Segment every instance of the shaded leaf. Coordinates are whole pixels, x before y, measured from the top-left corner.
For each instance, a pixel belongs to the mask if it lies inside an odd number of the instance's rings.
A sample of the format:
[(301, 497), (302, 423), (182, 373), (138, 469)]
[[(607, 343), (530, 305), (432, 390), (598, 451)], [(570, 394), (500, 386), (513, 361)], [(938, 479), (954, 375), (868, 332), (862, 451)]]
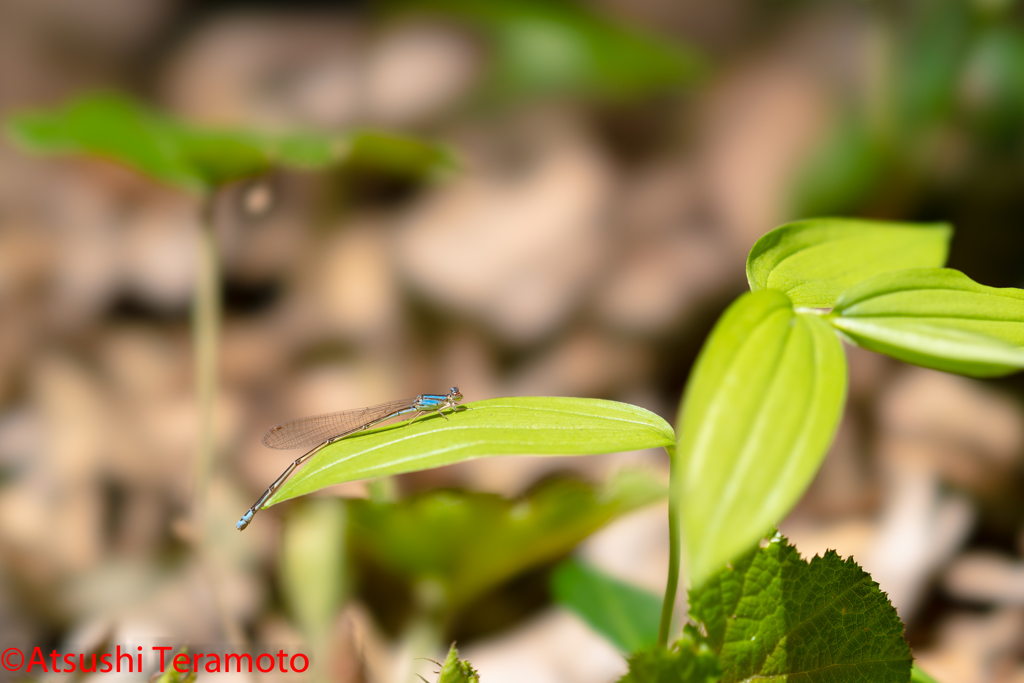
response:
[(427, 469), (487, 456), (502, 455), (585, 455), (663, 447), (674, 442), (673, 430), (661, 417), (639, 407), (607, 400), (558, 397), (512, 397), (471, 403), (444, 419), (436, 415), (364, 432), (328, 445), (316, 455), (268, 501), (268, 506), (339, 483)]
[(484, 79), (493, 96), (508, 99), (543, 94), (575, 94), (614, 100), (631, 98), (693, 81), (702, 69), (701, 61), (693, 51), (675, 42), (654, 37), (601, 18), (577, 3), (557, 0), (414, 0), (395, 5), (461, 19), (484, 31), (492, 44), (490, 72)]
[(551, 578), (551, 588), (555, 601), (574, 612), (622, 651), (629, 652), (654, 646), (657, 641), (662, 599), (652, 593), (615, 579), (577, 560), (568, 560), (557, 567)]
[(946, 224), (917, 224), (834, 218), (817, 218), (802, 220), (784, 225), (762, 236), (751, 249), (747, 262), (747, 276), (752, 290), (773, 289), (786, 293), (796, 306), (823, 308), (832, 307), (840, 294), (850, 287), (873, 276), (894, 270), (922, 267), (939, 267), (945, 264), (952, 228)]
[(377, 132), (356, 132), (344, 135), (293, 134), (289, 135), (259, 134), (251, 131), (204, 129), (180, 123), (121, 95), (107, 93), (87, 95), (71, 101), (58, 109), (15, 114), (7, 119), (7, 130), (15, 140), (31, 151), (42, 153), (84, 154), (103, 158), (129, 167), (157, 181), (192, 192), (204, 192), (228, 182), (264, 173), (273, 166), (314, 169), (356, 161), (390, 171), (418, 176), (450, 163), (448, 155), (441, 150), (410, 138)]
[(841, 416), (846, 386), (846, 360), (837, 336), (819, 316), (795, 313), (787, 296), (773, 289), (744, 294), (725, 312), (707, 340), (688, 381), (678, 419), (677, 472), (673, 480), (673, 498), (679, 501), (686, 544), (689, 576), (698, 586), (710, 573), (746, 549), (784, 516), (809, 484), (826, 453)]
[(842, 560), (833, 550), (806, 563), (783, 536), (777, 534), (763, 547), (756, 547), (713, 575), (705, 585), (690, 592), (691, 617), (703, 624), (708, 645), (718, 654), (722, 669), (722, 683), (757, 680), (802, 681), (809, 683), (905, 683), (910, 676), (912, 658), (898, 615), (878, 585), (852, 559)]
[(294, 510), (286, 519), (283, 531), (281, 558), (281, 588), (285, 601), (297, 622), (311, 642), (318, 643), (327, 635), (343, 599), (346, 587), (346, 568), (345, 545), (346, 509), (331, 498), (310, 501)]
[(469, 662), (458, 658), (458, 652), (454, 643), (453, 643), (439, 673), (438, 683), (479, 683), (479, 675), (472, 667)]
[(698, 642), (691, 638), (685, 637), (668, 649), (655, 647), (645, 648), (634, 653), (629, 659), (629, 672), (618, 683), (714, 683), (718, 681), (721, 671), (718, 658), (706, 644)]
[(936, 268), (907, 270), (884, 274), (862, 283), (843, 294), (828, 321), (858, 345), (925, 367), (974, 376), (993, 376), (1011, 373), (1024, 367), (1024, 291), (1011, 288), (995, 288), (977, 284), (958, 270)]
[(392, 504), (379, 504), (364, 500), (349, 500), (351, 520), (350, 532), (355, 551), (415, 585), (429, 580), (444, 588), (444, 606), (454, 609), (526, 570), (564, 556), (578, 543), (610, 520), (664, 497), (665, 487), (651, 475), (640, 471), (626, 471), (599, 488), (573, 480), (548, 481), (520, 500), (510, 500), (491, 494), (438, 490)]

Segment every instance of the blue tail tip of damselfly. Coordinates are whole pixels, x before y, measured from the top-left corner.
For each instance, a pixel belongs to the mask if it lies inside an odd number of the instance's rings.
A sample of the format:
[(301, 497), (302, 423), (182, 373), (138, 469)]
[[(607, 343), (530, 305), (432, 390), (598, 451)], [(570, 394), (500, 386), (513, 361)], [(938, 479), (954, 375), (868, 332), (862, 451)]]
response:
[(239, 520), (236, 525), (236, 529), (240, 531), (245, 529), (251, 521), (254, 515), (254, 511), (250, 509)]

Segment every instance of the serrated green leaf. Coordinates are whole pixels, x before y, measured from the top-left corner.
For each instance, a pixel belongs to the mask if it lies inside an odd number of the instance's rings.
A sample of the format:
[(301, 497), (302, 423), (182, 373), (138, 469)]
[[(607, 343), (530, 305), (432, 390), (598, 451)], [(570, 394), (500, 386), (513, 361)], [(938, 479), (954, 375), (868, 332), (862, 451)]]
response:
[(716, 683), (719, 679), (721, 671), (718, 658), (706, 644), (696, 642), (692, 639), (684, 637), (668, 649), (657, 647), (646, 648), (635, 652), (629, 659), (629, 672), (619, 680), (619, 683)]
[(339, 483), (434, 468), (476, 458), (498, 455), (584, 455), (664, 447), (674, 442), (674, 434), (668, 423), (650, 411), (628, 404), (605, 400), (561, 397), (512, 397), (471, 403), (444, 418), (432, 416), (364, 432), (328, 445), (317, 454), (268, 501), (268, 506)]
[(458, 652), (454, 643), (453, 643), (439, 673), (438, 683), (479, 683), (479, 675), (472, 667), (469, 662), (458, 658)]
[(57, 109), (16, 114), (7, 119), (6, 126), (10, 135), (25, 148), (40, 153), (87, 154), (119, 163), (162, 183), (192, 192), (204, 192), (228, 182), (264, 173), (273, 166), (315, 169), (346, 163), (357, 163), (361, 167), (369, 166), (388, 172), (422, 176), (439, 167), (450, 165), (450, 159), (444, 151), (411, 138), (372, 131), (335, 135), (302, 134), (276, 135), (240, 130), (222, 130), (193, 127), (173, 120), (122, 95), (105, 93), (82, 96)]
[(912, 666), (910, 682), (913, 683), (939, 683), (938, 681), (918, 667), (916, 663)]
[(856, 344), (914, 364), (955, 373), (981, 377), (1007, 374), (1024, 368), (1024, 291), (1011, 288), (994, 288), (978, 284), (959, 271), (935, 268), (899, 271), (878, 276), (851, 289), (841, 296), (829, 321)]
[(572, 611), (624, 652), (631, 652), (656, 645), (661, 609), (661, 599), (652, 593), (615, 579), (577, 560), (568, 560), (557, 567), (551, 578), (551, 589), (555, 601)]
[(601, 18), (577, 3), (557, 0), (414, 0), (395, 4), (401, 7), (438, 13), (468, 22), (485, 32), (492, 46), (490, 72), (484, 80), (491, 96), (507, 99), (553, 94), (561, 96), (572, 94), (612, 100), (626, 99), (668, 89), (693, 81), (703, 69), (702, 61), (694, 51), (676, 42), (657, 38)]
[(509, 500), (496, 495), (457, 491), (433, 491), (389, 505), (363, 500), (349, 500), (353, 551), (413, 585), (429, 582), (442, 587), (444, 607), (454, 610), (523, 571), (554, 560), (570, 552), (575, 545), (612, 519), (662, 498), (666, 492), (665, 485), (644, 471), (624, 471), (599, 488), (574, 480), (554, 480), (545, 483), (520, 500)]
[(698, 586), (710, 573), (747, 548), (783, 517), (809, 484), (826, 453), (842, 413), (846, 386), (846, 360), (837, 336), (819, 316), (795, 313), (788, 296), (773, 289), (744, 294), (725, 312), (708, 339), (694, 367), (685, 392), (678, 419), (678, 475), (674, 475), (672, 495), (680, 504), (691, 581)]
[(284, 524), (281, 557), (281, 582), (282, 594), (291, 613), (311, 643), (319, 644), (328, 633), (343, 599), (346, 588), (346, 559), (345, 555), (346, 509), (334, 499), (317, 499), (299, 507), (288, 515)]
[(948, 224), (917, 224), (834, 218), (815, 218), (786, 224), (762, 236), (751, 249), (747, 262), (747, 275), (751, 290), (774, 289), (786, 293), (796, 307), (832, 308), (840, 294), (852, 286), (873, 276), (894, 270), (944, 266), (953, 229)]
[(808, 683), (905, 683), (910, 677), (912, 655), (903, 635), (903, 625), (887, 597), (873, 580), (852, 559), (842, 560), (833, 550), (807, 563), (778, 533), (765, 547), (757, 547), (711, 577), (705, 585), (690, 592), (691, 618), (703, 623), (708, 644), (719, 656), (723, 672), (721, 683), (748, 681), (800, 681)]

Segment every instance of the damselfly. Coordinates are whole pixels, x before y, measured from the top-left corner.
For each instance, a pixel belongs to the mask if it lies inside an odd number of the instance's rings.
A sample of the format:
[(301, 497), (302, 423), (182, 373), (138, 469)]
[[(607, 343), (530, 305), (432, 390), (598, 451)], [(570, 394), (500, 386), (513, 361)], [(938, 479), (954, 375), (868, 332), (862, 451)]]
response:
[(435, 412), (447, 419), (442, 411), (446, 408), (455, 409), (463, 397), (457, 387), (452, 387), (447, 394), (423, 394), (411, 399), (396, 400), (365, 408), (337, 412), (307, 417), (286, 422), (271, 428), (262, 437), (263, 446), (279, 449), (313, 448), (289, 465), (240, 519), (236, 525), (237, 530), (245, 530), (256, 513), (271, 496), (287, 479), (293, 471), (325, 446), (345, 437), (397, 416), (415, 412), (414, 420), (424, 413)]

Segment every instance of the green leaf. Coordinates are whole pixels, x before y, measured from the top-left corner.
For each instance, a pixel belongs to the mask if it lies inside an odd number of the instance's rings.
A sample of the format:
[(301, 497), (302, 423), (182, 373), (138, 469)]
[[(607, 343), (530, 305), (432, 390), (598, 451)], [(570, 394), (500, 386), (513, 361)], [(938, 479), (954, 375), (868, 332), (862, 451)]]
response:
[(15, 114), (6, 121), (9, 134), (28, 150), (39, 153), (86, 154), (117, 162), (162, 183), (192, 192), (205, 192), (225, 183), (263, 173), (273, 166), (313, 169), (354, 162), (386, 171), (419, 176), (451, 162), (444, 151), (413, 139), (376, 132), (357, 132), (341, 136), (309, 134), (273, 135), (239, 130), (203, 129), (180, 123), (120, 95), (107, 93), (82, 96), (58, 109)]
[(438, 680), (438, 683), (479, 683), (479, 675), (472, 667), (469, 662), (458, 658), (458, 652), (453, 642), (450, 648), (449, 652), (442, 666)]
[(750, 546), (785, 515), (809, 484), (826, 453), (842, 413), (846, 386), (845, 357), (837, 336), (819, 316), (795, 313), (787, 295), (771, 289), (744, 294), (725, 312), (710, 335), (693, 369), (680, 410), (672, 499), (679, 501), (691, 582), (698, 586), (710, 573)]
[(191, 660), (189, 663), (189, 671), (186, 673), (179, 672), (173, 665), (173, 660), (176, 655), (183, 654), (188, 655), (188, 646), (182, 648), (172, 655), (169, 654), (164, 664), (164, 671), (155, 679), (155, 683), (194, 683), (197, 677), (197, 672), (191, 670)]
[(654, 594), (608, 576), (594, 568), (576, 560), (568, 560), (557, 567), (551, 578), (551, 588), (555, 601), (574, 612), (625, 653), (656, 645), (661, 609), (661, 599)]
[(349, 500), (351, 520), (350, 532), (354, 552), (414, 586), (429, 583), (443, 588), (442, 604), (448, 609), (456, 609), (520, 573), (566, 555), (578, 543), (610, 520), (664, 497), (665, 487), (650, 474), (640, 471), (624, 471), (600, 488), (574, 480), (550, 480), (520, 500), (509, 500), (492, 494), (438, 490), (388, 505), (364, 500)]
[(317, 644), (328, 634), (334, 618), (341, 605), (346, 587), (346, 559), (345, 554), (346, 508), (333, 499), (318, 499), (298, 507), (288, 516), (284, 525), (281, 558), (281, 582), (282, 594), (297, 623), (312, 643)]
[(676, 42), (657, 38), (606, 20), (590, 12), (578, 3), (553, 0), (414, 0), (397, 6), (437, 13), (465, 21), (483, 31), (492, 45), (490, 72), (484, 79), (491, 94), (499, 98), (510, 99), (540, 95), (580, 95), (611, 100), (622, 100), (669, 89), (691, 82), (703, 70), (702, 61), (695, 53)]
[(583, 455), (665, 447), (675, 442), (672, 429), (661, 417), (639, 407), (607, 400), (557, 397), (514, 397), (473, 402), (444, 419), (436, 415), (364, 432), (328, 445), (317, 454), (268, 501), (267, 506), (343, 482), (422, 470), (493, 455)]
[(912, 666), (910, 682), (913, 683), (938, 683), (938, 681), (918, 667), (916, 663)]
[(860, 118), (848, 115), (839, 120), (815, 149), (800, 170), (793, 188), (793, 200), (794, 214), (800, 216), (831, 215), (854, 212), (885, 182), (887, 173), (892, 164), (892, 151)]
[(910, 676), (912, 658), (898, 615), (878, 585), (852, 559), (842, 560), (833, 550), (806, 563), (781, 535), (776, 534), (764, 547), (757, 547), (713, 575), (704, 586), (690, 592), (691, 617), (703, 624), (709, 647), (719, 655), (723, 673), (721, 683), (769, 680), (814, 683), (905, 683)]
[(828, 321), (858, 345), (921, 366), (962, 374), (981, 377), (1004, 375), (1024, 368), (1024, 291), (1011, 288), (995, 288), (977, 284), (958, 270), (936, 268), (907, 270), (884, 274), (862, 283), (843, 294)]
[(629, 672), (618, 683), (717, 683), (721, 670), (717, 657), (706, 644), (697, 642), (693, 639), (684, 637), (670, 648), (651, 647), (637, 651), (629, 659)]
[(797, 307), (831, 308), (840, 294), (851, 286), (876, 275), (894, 270), (922, 267), (939, 267), (945, 264), (952, 228), (946, 224), (913, 224), (837, 218), (817, 218), (798, 221), (784, 225), (762, 236), (751, 249), (747, 262), (747, 276), (752, 290), (773, 289), (786, 293)]

